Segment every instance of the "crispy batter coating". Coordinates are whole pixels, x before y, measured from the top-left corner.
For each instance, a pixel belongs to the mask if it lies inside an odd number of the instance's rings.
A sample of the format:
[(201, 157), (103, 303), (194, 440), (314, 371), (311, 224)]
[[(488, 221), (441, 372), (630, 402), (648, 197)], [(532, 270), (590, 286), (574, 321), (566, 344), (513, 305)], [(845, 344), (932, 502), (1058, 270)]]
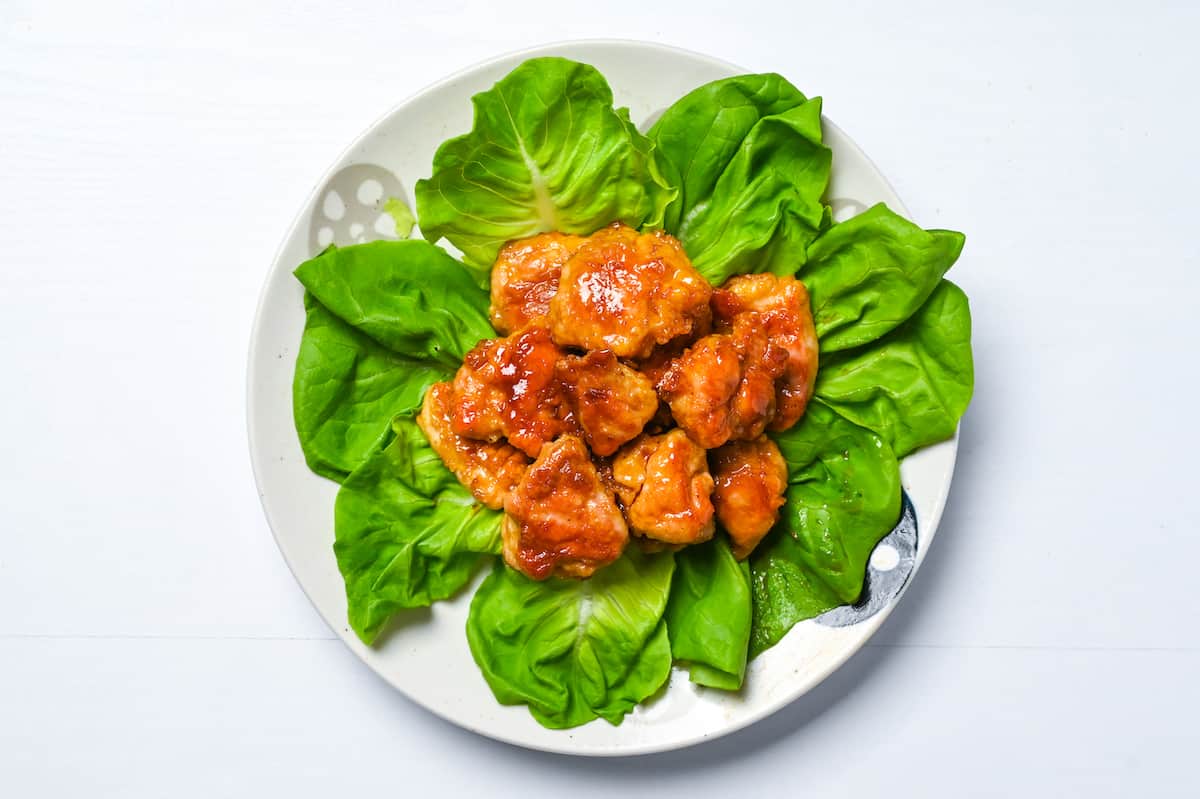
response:
[(740, 385), (742, 371), (739, 353), (731, 338), (723, 335), (710, 335), (699, 340), (682, 355), (672, 360), (657, 382), (658, 394), (669, 404), (672, 415), (680, 426), (705, 448), (718, 446), (730, 438), (730, 405)]
[(708, 540), (714, 532), (714, 510), (710, 498), (714, 483), (709, 472), (704, 450), (678, 428), (660, 436), (642, 436), (621, 450), (612, 461), (612, 477), (634, 534), (669, 544), (692, 544)]
[(491, 320), (495, 328), (503, 334), (513, 333), (534, 325), (545, 326), (551, 298), (557, 291), (562, 267), (585, 239), (579, 236), (550, 232), (510, 242), (501, 249), (491, 275)]
[(459, 481), (483, 504), (494, 509), (501, 508), (506, 497), (513, 491), (528, 467), (529, 459), (515, 448), (504, 442), (491, 443), (465, 438), (456, 434), (451, 427), (451, 413), (453, 388), (449, 382), (436, 383), (428, 389), (419, 415), (416, 421), (437, 454)]
[(564, 353), (551, 339), (547, 329), (534, 327), (505, 338), (485, 340), (468, 353), (455, 377), (451, 416), (453, 431), (462, 436), (490, 441), (507, 438), (510, 443), (531, 457), (537, 456), (543, 444), (564, 433), (575, 432), (578, 428), (562, 385), (555, 375), (555, 365)]
[(740, 560), (748, 556), (777, 521), (787, 485), (787, 465), (776, 444), (764, 436), (753, 440), (731, 442), (708, 453), (715, 486), (712, 497), (718, 519), (733, 541), (733, 554)]
[(761, 331), (773, 345), (787, 353), (782, 370), (776, 382), (776, 410), (768, 429), (779, 431), (788, 429), (800, 419), (812, 394), (817, 372), (819, 348), (807, 290), (802, 282), (792, 277), (779, 277), (768, 274), (735, 276), (713, 295), (713, 306), (719, 327), (728, 327), (736, 338), (744, 330)]
[(616, 452), (619, 447), (639, 435), (658, 409), (659, 401), (650, 379), (623, 363), (609, 350), (596, 350), (584, 356), (567, 356), (557, 361), (556, 372), (569, 397), (574, 414), (592, 451), (598, 455), (605, 456)]
[(508, 564), (534, 579), (541, 580), (551, 576), (583, 578), (617, 559), (628, 542), (628, 528), (611, 490), (601, 479), (583, 441), (575, 435), (565, 435), (543, 447), (537, 459), (505, 502), (506, 516), (502, 527), (503, 555)]
[(766, 429), (783, 430), (793, 425), (803, 413), (815, 383), (818, 347), (806, 290), (798, 280), (765, 274), (737, 276), (712, 295), (717, 333), (702, 338), (672, 362), (657, 383), (660, 396), (669, 403), (673, 417), (700, 445), (711, 449), (731, 441), (757, 439)]
[(677, 239), (661, 231), (641, 234), (618, 222), (589, 236), (564, 265), (557, 293), (550, 301), (549, 325), (557, 344), (588, 349), (611, 349), (618, 357), (635, 358), (648, 356), (655, 345), (689, 334), (712, 313), (708, 306), (711, 290), (706, 280), (693, 268)]

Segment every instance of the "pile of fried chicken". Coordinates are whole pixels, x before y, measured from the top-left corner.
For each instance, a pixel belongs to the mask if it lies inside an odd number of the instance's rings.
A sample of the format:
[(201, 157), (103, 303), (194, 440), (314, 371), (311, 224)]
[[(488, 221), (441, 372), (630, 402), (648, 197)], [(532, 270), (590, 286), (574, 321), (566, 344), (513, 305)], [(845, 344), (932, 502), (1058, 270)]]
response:
[(443, 462), (483, 505), (505, 511), (502, 534), (505, 562), (532, 578), (586, 577), (620, 557), (630, 538), (649, 551), (704, 542), (713, 536), (717, 520), (730, 537), (736, 558), (745, 559), (776, 522), (787, 483), (787, 468), (779, 449), (764, 431), (785, 431), (800, 419), (812, 394), (819, 349), (806, 290), (796, 278), (763, 274), (737, 275), (715, 290), (694, 268), (677, 240), (662, 231), (641, 233), (617, 222), (586, 237), (551, 232), (508, 243), (500, 253), (491, 278), (491, 320), (503, 337), (483, 341), (467, 354), (453, 381), (434, 384), (427, 393), (417, 422)]

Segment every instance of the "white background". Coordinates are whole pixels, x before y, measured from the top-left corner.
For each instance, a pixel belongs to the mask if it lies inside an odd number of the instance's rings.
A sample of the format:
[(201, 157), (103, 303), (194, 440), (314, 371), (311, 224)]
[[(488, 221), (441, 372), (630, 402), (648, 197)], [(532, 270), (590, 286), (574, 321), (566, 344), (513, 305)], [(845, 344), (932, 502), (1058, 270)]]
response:
[[(350, 8), (338, 3), (67, 4), (2, 0), (0, 22), (0, 788), (2, 796), (640, 796), (1012, 796), (1196, 796), (1200, 653), (1197, 393), (1200, 389), (1200, 156), (1196, 88), (1200, 13), (1194, 3), (723, 3), (612, 1), (575, 13), (564, 3), (389, 2)], [(409, 703), (362, 666), (317, 618), (279, 556), (258, 505), (243, 429), (245, 352), (261, 280), (294, 213), (339, 150), (391, 105), (448, 73), (498, 53), (564, 38), (631, 37), (674, 44), (791, 78), (874, 158), (922, 225), (965, 230), (969, 243), (953, 276), (973, 299), (977, 394), (963, 424), (958, 471), (936, 544), (903, 602), (872, 643), (812, 694), (749, 730), (687, 751), (618, 761), (589, 761), (523, 751), (462, 732)]]

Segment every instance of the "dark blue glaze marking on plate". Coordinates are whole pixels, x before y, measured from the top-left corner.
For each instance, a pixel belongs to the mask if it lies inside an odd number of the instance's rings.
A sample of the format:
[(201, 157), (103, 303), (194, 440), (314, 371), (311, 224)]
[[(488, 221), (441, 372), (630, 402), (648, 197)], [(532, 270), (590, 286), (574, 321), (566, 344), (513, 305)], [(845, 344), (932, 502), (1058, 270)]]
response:
[[(902, 493), (902, 510), (900, 520), (890, 533), (878, 543), (869, 560), (862, 596), (858, 603), (835, 608), (815, 618), (817, 623), (833, 627), (843, 627), (856, 624), (869, 618), (894, 601), (908, 580), (915, 566), (918, 547), (918, 527), (914, 508), (906, 493)], [(891, 568), (881, 569), (875, 564), (880, 563)]]

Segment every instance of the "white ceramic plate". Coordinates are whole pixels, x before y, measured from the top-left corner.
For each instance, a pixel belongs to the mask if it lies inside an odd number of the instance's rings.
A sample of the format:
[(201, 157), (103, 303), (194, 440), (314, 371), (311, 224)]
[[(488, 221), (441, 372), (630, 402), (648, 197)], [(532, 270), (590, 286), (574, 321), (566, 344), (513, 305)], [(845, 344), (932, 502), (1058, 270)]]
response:
[[(601, 719), (570, 731), (550, 731), (538, 725), (524, 707), (503, 707), (496, 702), (469, 654), (464, 625), (473, 585), (454, 600), (412, 613), (405, 623), (374, 648), (364, 646), (348, 628), (343, 584), (332, 553), (335, 484), (308, 471), (293, 426), (291, 391), (294, 362), (304, 323), (303, 292), (291, 271), (331, 241), (341, 244), (389, 237), (391, 229), (378, 210), (385, 196), (403, 196), (412, 207), (415, 180), (430, 174), (433, 152), (444, 139), (471, 129), (471, 95), (486, 89), (527, 57), (556, 54), (592, 64), (609, 79), (618, 106), (627, 106), (641, 127), (686, 92), (704, 83), (747, 71), (698, 54), (647, 43), (606, 41), (564, 43), (497, 58), (442, 81), (393, 109), (364, 133), (332, 166), (300, 212), (276, 256), (263, 291), (251, 342), (248, 378), (248, 421), (251, 455), (264, 510), (284, 557), (318, 612), (361, 660), (414, 701), (464, 728), (530, 748), (585, 755), (639, 754), (683, 747), (737, 730), (779, 709), (815, 686), (862, 646), (886, 618), (931, 543), (950, 484), (957, 440), (934, 446), (904, 460), (901, 470), (904, 489), (911, 501), (906, 521), (881, 543), (871, 559), (868, 599), (857, 608), (842, 608), (796, 626), (782, 642), (749, 664), (744, 690), (737, 695), (695, 687), (681, 670), (673, 672), (667, 692), (637, 709), (616, 728)], [(882, 175), (848, 137), (826, 119), (824, 136), (834, 155), (830, 199), (840, 220), (881, 200), (902, 214), (906, 211)], [(804, 89), (805, 75), (787, 76)]]

